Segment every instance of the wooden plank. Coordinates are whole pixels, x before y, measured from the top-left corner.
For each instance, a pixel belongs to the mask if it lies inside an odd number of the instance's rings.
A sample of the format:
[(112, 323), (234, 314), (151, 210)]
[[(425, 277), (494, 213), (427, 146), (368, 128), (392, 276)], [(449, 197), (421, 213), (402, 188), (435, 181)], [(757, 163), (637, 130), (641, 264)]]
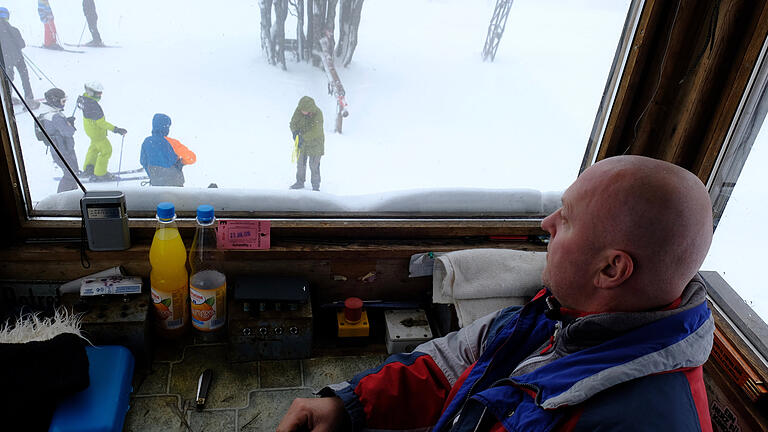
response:
[(598, 154), (598, 159), (621, 154), (638, 154), (670, 161), (690, 170), (706, 183), (747, 84), (768, 31), (768, 18), (766, 1), (754, 2), (742, 0), (715, 0), (650, 3), (644, 8), (636, 34), (637, 42), (632, 47), (639, 52), (631, 54)]

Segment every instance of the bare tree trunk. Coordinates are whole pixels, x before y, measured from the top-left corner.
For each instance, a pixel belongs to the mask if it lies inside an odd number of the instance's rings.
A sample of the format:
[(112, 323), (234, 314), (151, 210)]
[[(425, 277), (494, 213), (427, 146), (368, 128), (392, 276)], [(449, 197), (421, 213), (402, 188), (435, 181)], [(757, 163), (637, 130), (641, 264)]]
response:
[(364, 0), (341, 0), (340, 29), (340, 38), (338, 46), (336, 50), (336, 56), (340, 58), (342, 65), (347, 66), (350, 64), (357, 44), (358, 36), (358, 31), (361, 17), (361, 13)]
[(314, 0), (308, 0), (307, 3), (306, 13), (307, 19), (306, 47), (306, 55), (305, 60), (309, 62), (312, 58), (312, 51), (315, 40), (314, 35), (314, 27), (313, 12)]
[(304, 0), (296, 0), (297, 16), (297, 28), (296, 32), (297, 48), (297, 60), (300, 61), (306, 59), (305, 50), (306, 41), (304, 31)]
[(351, 12), (350, 8), (351, 4), (349, 0), (341, 0), (339, 16), (339, 29), (340, 33), (338, 42), (336, 46), (335, 53), (335, 57), (342, 57), (343, 53), (346, 52), (346, 47), (348, 43), (348, 38), (347, 34), (349, 31), (348, 23)]
[(327, 4), (327, 0), (310, 0), (310, 3), (313, 4), (310, 18), (312, 39), (312, 43), (310, 46), (310, 50), (312, 54), (312, 64), (319, 67), (321, 63), (321, 58), (313, 53), (320, 52), (322, 49), (319, 44), (319, 40), (324, 36), (325, 19), (325, 15)]
[(274, 0), (275, 15), (276, 21), (272, 33), (272, 38), (275, 49), (274, 54), (274, 63), (279, 63), (282, 69), (286, 71), (285, 52), (285, 23), (288, 11), (288, 0)]
[(271, 18), (272, 0), (259, 0), (259, 5), (261, 13), (261, 42), (262, 50), (269, 63), (273, 65), (275, 64), (274, 53), (274, 43), (271, 36)]
[(328, 1), (326, 13), (325, 24), (325, 35), (328, 39), (330, 43), (331, 52), (333, 55), (333, 50), (335, 46), (335, 28), (336, 12), (338, 0), (326, 0)]

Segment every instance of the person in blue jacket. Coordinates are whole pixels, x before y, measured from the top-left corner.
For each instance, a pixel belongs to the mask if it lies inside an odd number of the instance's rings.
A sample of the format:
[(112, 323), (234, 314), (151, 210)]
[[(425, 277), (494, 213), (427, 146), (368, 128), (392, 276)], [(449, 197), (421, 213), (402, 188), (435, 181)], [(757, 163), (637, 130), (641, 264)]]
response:
[(167, 136), (170, 130), (171, 120), (169, 115), (158, 113), (153, 116), (152, 123), (152, 135), (144, 139), (141, 150), (140, 161), (150, 179), (150, 186), (172, 186), (183, 187), (185, 180), (182, 170), (183, 166), (194, 163), (196, 159), (195, 154), (178, 141)]

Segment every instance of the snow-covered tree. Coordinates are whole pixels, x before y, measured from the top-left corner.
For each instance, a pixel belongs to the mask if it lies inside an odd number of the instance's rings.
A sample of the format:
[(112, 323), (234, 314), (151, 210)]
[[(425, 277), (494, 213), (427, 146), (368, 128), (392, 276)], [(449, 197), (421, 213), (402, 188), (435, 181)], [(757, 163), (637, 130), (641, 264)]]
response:
[[(311, 61), (316, 66), (321, 66), (321, 38), (328, 39), (331, 47), (335, 47), (335, 57), (345, 66), (349, 65), (356, 47), (363, 0), (305, 0), (259, 0), (261, 12), (261, 45), (269, 64), (280, 64), (285, 70), (285, 53), (286, 49), (295, 51), (297, 60)], [(297, 17), (296, 39), (286, 39), (284, 27), (286, 18), (289, 12)], [(337, 7), (339, 11), (339, 43), (334, 40)], [(275, 13), (274, 27), (272, 20), (272, 12), (273, 6)], [(306, 18), (306, 34), (305, 31), (305, 16)]]

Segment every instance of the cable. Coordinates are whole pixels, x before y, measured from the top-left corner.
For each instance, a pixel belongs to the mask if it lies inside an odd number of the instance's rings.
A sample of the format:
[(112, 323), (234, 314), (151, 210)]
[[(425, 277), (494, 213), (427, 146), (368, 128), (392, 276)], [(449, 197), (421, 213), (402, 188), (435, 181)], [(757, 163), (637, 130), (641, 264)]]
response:
[(81, 265), (86, 269), (90, 268), (90, 262), (86, 252), (85, 246), (86, 242), (86, 237), (85, 218), (81, 216), (81, 224), (80, 247), (80, 253)]
[(82, 189), (84, 193), (88, 192), (77, 176), (75, 172), (69, 164), (39, 120), (33, 113), (26, 101), (22, 96), (21, 93), (12, 81), (5, 70), (5, 69), (0, 68), (8, 82), (19, 97), (22, 103), (28, 111), (33, 120), (37, 126), (42, 132), (59, 157), (78, 185)]

